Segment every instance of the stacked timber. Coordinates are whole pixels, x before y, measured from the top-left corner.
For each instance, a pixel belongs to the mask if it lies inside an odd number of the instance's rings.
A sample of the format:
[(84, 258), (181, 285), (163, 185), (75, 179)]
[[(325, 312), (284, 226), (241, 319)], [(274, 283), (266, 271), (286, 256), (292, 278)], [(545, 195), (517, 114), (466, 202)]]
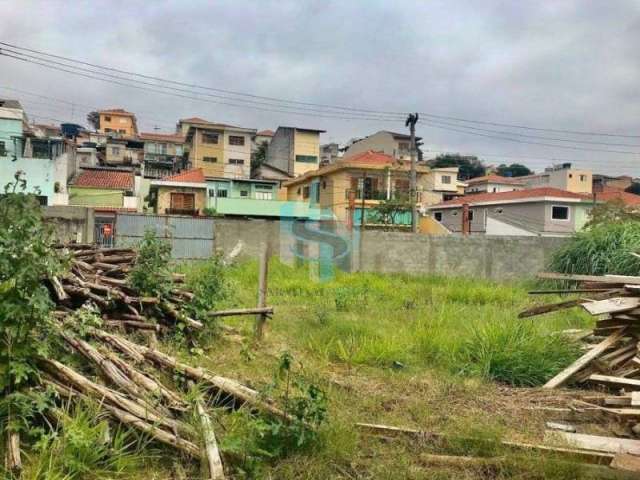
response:
[[(207, 410), (213, 404), (233, 408), (244, 405), (257, 413), (289, 422), (294, 420), (268, 398), (238, 381), (183, 362), (157, 348), (156, 333), (161, 334), (178, 326), (185, 331), (202, 329), (204, 325), (183, 313), (183, 305), (194, 298), (194, 294), (184, 287), (184, 276), (174, 275), (171, 293), (163, 298), (142, 296), (128, 281), (128, 276), (135, 264), (137, 252), (129, 248), (100, 249), (90, 245), (61, 245), (70, 258), (70, 268), (65, 274), (44, 280), (56, 305), (52, 321), (66, 351), (72, 355), (64, 355), (67, 364), (57, 358), (38, 358), (41, 386), (56, 393), (65, 402), (91, 400), (114, 421), (143, 432), (150, 437), (195, 459), (201, 459), (208, 468), (208, 478), (220, 479), (225, 477), (223, 462), (233, 461), (229, 454), (220, 451)], [(102, 319), (101, 325), (79, 325), (77, 310), (88, 305), (98, 311)], [(8, 435), (7, 450), (19, 456), (20, 447), (18, 435)], [(254, 313), (255, 309), (212, 312), (211, 317)], [(199, 417), (201, 428), (196, 431), (187, 420), (190, 414)], [(52, 419), (64, 417), (63, 408), (54, 406), (50, 412)], [(258, 309), (264, 315), (274, 312), (270, 306)], [(183, 384), (171, 380), (179, 377), (188, 381)], [(184, 386), (192, 390), (188, 396)], [(11, 464), (19, 465), (19, 460)]]

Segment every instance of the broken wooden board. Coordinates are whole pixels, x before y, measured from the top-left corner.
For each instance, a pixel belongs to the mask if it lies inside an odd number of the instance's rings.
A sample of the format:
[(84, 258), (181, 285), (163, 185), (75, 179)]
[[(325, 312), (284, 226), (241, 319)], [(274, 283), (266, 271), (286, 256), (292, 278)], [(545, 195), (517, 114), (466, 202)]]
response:
[(620, 340), (624, 336), (625, 330), (621, 329), (616, 331), (604, 340), (591, 349), (578, 359), (571, 365), (548, 381), (542, 388), (550, 389), (557, 388), (569, 381), (572, 376), (586, 366), (595, 359)]
[(640, 457), (631, 454), (625, 453), (617, 453), (614, 457), (610, 465), (611, 468), (617, 470), (640, 473)]
[(537, 275), (537, 278), (555, 280), (564, 280), (586, 282), (594, 282), (612, 284), (629, 284), (640, 285), (640, 277), (625, 276), (619, 275), (607, 275), (603, 276), (574, 274), (566, 274), (551, 272), (542, 272)]
[(622, 377), (609, 376), (605, 375), (597, 374), (593, 374), (588, 377), (589, 381), (615, 387), (637, 390), (640, 390), (640, 380), (633, 379)]
[(640, 407), (640, 391), (633, 391), (635, 392), (631, 392), (630, 405), (633, 407)]
[(640, 440), (635, 440), (622, 438), (601, 436), (548, 430), (545, 432), (544, 441), (550, 445), (563, 446), (567, 446), (580, 449), (597, 451), (607, 453), (630, 453), (636, 455), (640, 455)]
[(580, 305), (586, 302), (593, 300), (593, 301), (606, 299), (622, 295), (625, 291), (622, 289), (613, 289), (602, 293), (600, 293), (591, 295), (589, 300), (579, 298), (552, 304), (548, 304), (535, 306), (519, 313), (518, 318), (527, 318), (564, 309), (572, 308)]
[(593, 315), (622, 312), (632, 310), (640, 306), (640, 298), (636, 297), (615, 297), (609, 299), (593, 301), (593, 302), (582, 303), (583, 308)]

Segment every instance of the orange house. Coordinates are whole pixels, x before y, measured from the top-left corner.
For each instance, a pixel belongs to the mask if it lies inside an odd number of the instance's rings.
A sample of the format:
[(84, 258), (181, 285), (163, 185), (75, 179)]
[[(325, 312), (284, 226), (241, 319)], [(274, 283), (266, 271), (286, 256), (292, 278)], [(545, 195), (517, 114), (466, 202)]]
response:
[(136, 119), (134, 114), (123, 109), (118, 108), (116, 109), (112, 109), (102, 110), (98, 112), (99, 116), (99, 127), (98, 131), (101, 133), (112, 134), (116, 136), (133, 137), (138, 134)]

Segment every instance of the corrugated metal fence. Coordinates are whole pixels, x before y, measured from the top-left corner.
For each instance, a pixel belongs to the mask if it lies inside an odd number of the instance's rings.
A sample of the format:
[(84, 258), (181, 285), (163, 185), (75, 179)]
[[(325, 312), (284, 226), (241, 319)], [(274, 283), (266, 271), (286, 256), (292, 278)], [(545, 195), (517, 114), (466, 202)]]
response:
[(153, 229), (158, 237), (168, 239), (172, 246), (172, 258), (177, 259), (198, 259), (211, 257), (214, 252), (214, 222), (212, 218), (189, 217), (179, 216), (118, 213), (116, 217), (115, 234), (115, 246), (127, 246), (139, 242), (147, 229)]

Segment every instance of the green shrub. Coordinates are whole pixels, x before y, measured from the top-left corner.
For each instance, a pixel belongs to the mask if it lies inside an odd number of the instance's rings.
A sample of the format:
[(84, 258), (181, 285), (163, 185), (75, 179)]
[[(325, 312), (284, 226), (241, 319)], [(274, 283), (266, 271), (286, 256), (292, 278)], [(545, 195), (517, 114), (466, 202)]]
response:
[(129, 281), (133, 287), (140, 291), (144, 295), (151, 296), (166, 297), (169, 293), (172, 287), (170, 262), (171, 256), (171, 247), (170, 243), (158, 237), (153, 229), (147, 229), (142, 240), (138, 245), (138, 256), (129, 276)]
[(187, 277), (187, 284), (188, 288), (195, 296), (193, 300), (185, 304), (184, 308), (189, 314), (199, 320), (207, 320), (207, 312), (214, 310), (217, 305), (227, 297), (228, 293), (228, 284), (221, 255), (216, 255), (199, 264), (195, 265), (191, 268)]
[(561, 335), (551, 335), (541, 330), (536, 324), (516, 319), (475, 322), (468, 332), (464, 333), (464, 340), (457, 355), (461, 372), (469, 374), (478, 375), (493, 380), (517, 386), (536, 386), (540, 385), (571, 363), (579, 354), (578, 346)]
[(567, 243), (554, 253), (551, 263), (551, 268), (555, 271), (564, 273), (600, 275), (607, 274), (632, 275), (640, 275), (640, 259), (630, 253), (640, 253), (640, 222), (634, 221), (629, 221), (618, 223), (601, 223), (574, 235)]

